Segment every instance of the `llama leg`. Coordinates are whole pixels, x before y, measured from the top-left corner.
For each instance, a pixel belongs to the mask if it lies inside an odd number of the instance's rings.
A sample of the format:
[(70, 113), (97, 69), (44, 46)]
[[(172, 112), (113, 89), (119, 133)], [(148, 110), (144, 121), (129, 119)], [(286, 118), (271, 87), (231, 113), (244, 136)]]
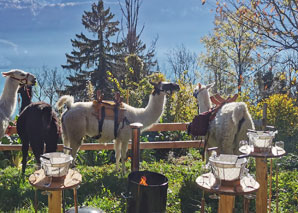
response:
[(121, 141), (122, 140), (116, 139), (114, 145), (115, 154), (116, 160), (116, 170), (117, 172), (119, 168), (119, 164), (121, 155)]
[(125, 164), (127, 151), (128, 147), (128, 140), (123, 140), (125, 141), (122, 141), (121, 151), (121, 155), (122, 169), (122, 173), (125, 174), (126, 170)]
[[(63, 140), (63, 145), (68, 148), (71, 148), (70, 144), (70, 140), (69, 142), (67, 135), (66, 130), (63, 129), (63, 136), (62, 134)], [(65, 149), (64, 152), (64, 153), (68, 154), (72, 154), (70, 151)]]
[(24, 134), (21, 138), (22, 144), (22, 153), (23, 157), (22, 162), (22, 174), (26, 173), (25, 172), (26, 167), (27, 163), (27, 157), (28, 155), (29, 143), (28, 139)]
[(75, 165), (75, 163), (77, 152), (78, 152), (82, 142), (82, 139), (77, 140), (71, 139), (70, 142), (71, 140), (70, 146), (67, 147), (70, 147), (72, 149), (71, 154), (73, 158), (73, 163), (71, 164)]
[(56, 127), (52, 125), (54, 124), (52, 124), (49, 131), (47, 135), (47, 137), (45, 137), (46, 149), (46, 153), (53, 152), (55, 152), (57, 149), (57, 145), (59, 138), (59, 134), (57, 132), (57, 128), (54, 128)]
[(31, 145), (33, 153), (35, 157), (37, 164), (40, 165), (40, 157), (43, 153), (44, 145), (44, 143), (39, 140), (38, 141), (34, 141), (33, 144), (31, 140)]
[[(8, 123), (7, 119), (5, 119), (0, 117), (0, 139), (3, 137), (7, 128), (9, 123)], [(2, 118), (3, 120), (1, 121)]]

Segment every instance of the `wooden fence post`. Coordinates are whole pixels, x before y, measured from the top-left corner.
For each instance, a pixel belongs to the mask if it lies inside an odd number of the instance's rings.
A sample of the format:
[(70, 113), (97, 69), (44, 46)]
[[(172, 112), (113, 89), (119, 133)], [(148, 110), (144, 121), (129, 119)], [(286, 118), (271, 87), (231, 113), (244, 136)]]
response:
[(140, 123), (133, 123), (129, 125), (132, 129), (132, 156), (131, 171), (139, 171), (140, 152), (140, 129), (144, 126)]

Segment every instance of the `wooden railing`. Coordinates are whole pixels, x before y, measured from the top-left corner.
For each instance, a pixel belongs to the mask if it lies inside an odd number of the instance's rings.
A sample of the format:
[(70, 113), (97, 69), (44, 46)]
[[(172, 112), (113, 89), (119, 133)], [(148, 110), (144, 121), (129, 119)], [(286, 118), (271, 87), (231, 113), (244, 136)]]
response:
[[(186, 141), (168, 141), (146, 142), (140, 142), (140, 149), (158, 149), (179, 148), (196, 148), (203, 147), (205, 143), (201, 140), (188, 140)], [(187, 131), (187, 129), (188, 123), (155, 123), (151, 128), (146, 130), (146, 132), (167, 131)], [(83, 143), (80, 148), (80, 150), (113, 150), (114, 148), (114, 144), (112, 143)], [(13, 145), (5, 144), (0, 144), (0, 151), (19, 151), (23, 148), (21, 144), (11, 144)], [(58, 151), (60, 151), (64, 148), (62, 144), (58, 144)], [(127, 149), (131, 149), (131, 143), (130, 142)]]

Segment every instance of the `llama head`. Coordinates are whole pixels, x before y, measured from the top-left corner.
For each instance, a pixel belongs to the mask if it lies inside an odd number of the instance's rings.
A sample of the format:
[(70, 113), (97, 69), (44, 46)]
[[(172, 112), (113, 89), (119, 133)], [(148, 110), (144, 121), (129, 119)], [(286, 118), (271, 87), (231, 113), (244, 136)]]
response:
[(158, 94), (159, 96), (160, 92), (164, 92), (165, 93), (170, 94), (174, 91), (179, 91), (180, 89), (179, 85), (175, 83), (167, 82), (162, 82), (156, 83), (150, 82), (154, 87), (153, 95)]
[(207, 85), (203, 85), (199, 83), (198, 84), (195, 89), (193, 95), (195, 98), (199, 99), (199, 96), (203, 95), (207, 96), (205, 95), (209, 94), (209, 89), (213, 87), (215, 83), (212, 83)]
[(34, 85), (36, 82), (36, 77), (30, 73), (26, 72), (22, 70), (16, 69), (12, 70), (8, 71), (10, 72), (2, 72), (2, 74), (4, 77), (8, 77), (15, 80), (19, 82), (20, 85)]
[[(195, 89), (193, 94), (196, 99), (197, 99), (197, 103), (200, 109), (200, 110), (207, 111), (211, 106), (210, 96), (209, 93), (209, 89), (213, 87), (214, 85), (214, 83), (212, 83), (207, 85), (203, 85), (199, 83), (198, 84)], [(199, 102), (201, 102), (202, 108), (201, 107)]]
[(26, 99), (31, 100), (32, 96), (32, 85), (25, 85), (21, 86), (18, 90), (18, 93), (21, 95), (22, 99)]

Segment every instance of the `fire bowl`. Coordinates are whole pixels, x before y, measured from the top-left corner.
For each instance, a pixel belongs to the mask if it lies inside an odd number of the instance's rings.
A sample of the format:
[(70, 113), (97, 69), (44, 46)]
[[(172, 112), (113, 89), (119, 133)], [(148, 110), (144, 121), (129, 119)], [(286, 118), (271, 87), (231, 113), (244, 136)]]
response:
[(168, 179), (163, 175), (158, 173), (147, 171), (133, 171), (128, 176), (128, 194), (125, 198), (127, 199), (127, 213), (144, 213), (159, 212), (161, 213), (166, 212), (167, 193), (168, 183)]

